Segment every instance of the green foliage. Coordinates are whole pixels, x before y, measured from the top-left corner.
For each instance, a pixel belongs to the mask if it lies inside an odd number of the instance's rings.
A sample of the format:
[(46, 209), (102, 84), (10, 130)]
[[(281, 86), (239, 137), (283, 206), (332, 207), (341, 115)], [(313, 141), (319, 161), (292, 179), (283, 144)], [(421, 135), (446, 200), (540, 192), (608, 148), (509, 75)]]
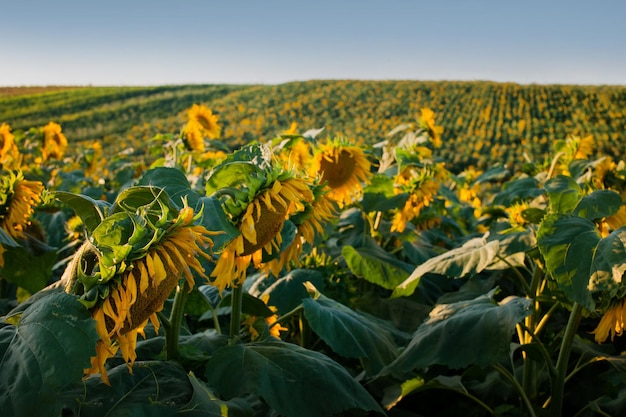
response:
[(531, 313), (531, 300), (515, 297), (506, 299), (499, 303), (494, 303), (493, 296), (496, 290), (472, 300), (440, 305), (432, 310), (428, 319), (418, 328), (409, 344), (399, 357), (388, 365), (382, 372), (403, 375), (415, 369), (422, 369), (435, 364), (444, 365), (450, 368), (462, 368), (475, 364), (483, 367), (506, 360), (510, 352), (510, 340), (516, 325)]
[(95, 323), (88, 312), (75, 296), (61, 292), (51, 294), (36, 301), (24, 310), (16, 325), (6, 325), (0, 329), (0, 405), (5, 415), (26, 416), (48, 414), (59, 414), (61, 405), (57, 396), (67, 387), (81, 382), (84, 368), (89, 366), (91, 356), (95, 354), (95, 345), (98, 338), (95, 328)]
[(241, 344), (223, 347), (216, 352), (206, 366), (206, 375), (210, 387), (227, 398), (253, 393), (261, 397), (282, 415), (287, 417), (294, 416), (313, 417), (336, 414), (351, 409), (378, 411), (382, 413), (382, 409), (363, 387), (350, 376), (344, 368), (321, 353), (277, 341), (266, 341), (261, 343)]

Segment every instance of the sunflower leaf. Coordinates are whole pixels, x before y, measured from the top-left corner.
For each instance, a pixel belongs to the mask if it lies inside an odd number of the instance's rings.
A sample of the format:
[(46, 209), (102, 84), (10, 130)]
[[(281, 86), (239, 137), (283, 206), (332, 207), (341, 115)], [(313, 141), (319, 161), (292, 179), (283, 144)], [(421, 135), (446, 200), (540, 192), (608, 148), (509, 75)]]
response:
[(626, 226), (616, 230), (604, 238), (601, 237), (594, 223), (584, 218), (570, 215), (549, 215), (542, 222), (538, 231), (538, 247), (545, 259), (547, 268), (565, 295), (571, 300), (590, 310), (595, 308), (597, 303), (601, 303), (603, 307), (607, 307), (610, 300), (616, 297), (621, 298), (626, 295), (626, 287), (622, 284), (624, 272), (626, 272)]
[(179, 409), (187, 405), (193, 393), (193, 388), (185, 370), (181, 365), (173, 361), (156, 361), (152, 362), (135, 362), (132, 375), (125, 364), (119, 365), (108, 371), (108, 375), (111, 385), (103, 385), (99, 375), (92, 376), (82, 384), (64, 393), (62, 397), (66, 409), (74, 410), (75, 415), (87, 415), (97, 417), (102, 417), (114, 415), (129, 415), (164, 417), (174, 416)]
[(574, 179), (568, 176), (559, 175), (546, 182), (545, 187), (548, 193), (551, 208), (554, 213), (572, 213), (582, 198), (582, 191)]
[(4, 263), (6, 264), (0, 269), (3, 279), (25, 289), (31, 293), (34, 293), (44, 288), (48, 283), (52, 275), (52, 268), (57, 259), (57, 254), (55, 250), (45, 250), (34, 253), (25, 247), (7, 247), (3, 258), (12, 260)]
[(95, 200), (90, 197), (84, 195), (60, 191), (54, 192), (54, 197), (72, 209), (76, 215), (80, 217), (87, 230), (90, 234), (98, 225), (107, 214), (110, 204), (104, 201)]
[(214, 244), (214, 251), (218, 252), (227, 244), (241, 233), (228, 219), (219, 200), (215, 197), (201, 197), (197, 202), (196, 211), (202, 210), (202, 215), (198, 223), (210, 231), (223, 231), (224, 233), (212, 236)]
[(317, 299), (308, 298), (303, 300), (304, 314), (314, 332), (338, 354), (345, 357), (361, 359), (368, 374), (373, 375), (377, 373), (386, 365), (392, 362), (398, 355), (398, 349), (394, 342), (392, 334), (377, 321), (371, 319), (367, 316), (357, 312), (321, 294)]
[(243, 417), (253, 415), (253, 411), (251, 405), (243, 399), (236, 398), (231, 401), (221, 401), (206, 384), (200, 380), (192, 373), (190, 373), (189, 380), (193, 389), (192, 399), (179, 411), (186, 416), (197, 417), (221, 417), (225, 415), (236, 417)]
[(342, 254), (348, 267), (355, 275), (380, 286), (387, 289), (394, 289), (408, 278), (414, 267), (397, 259), (375, 244), (371, 244), (358, 248), (347, 245), (342, 247)]
[(146, 171), (139, 180), (137, 185), (142, 186), (146, 186), (157, 187), (164, 190), (178, 208), (183, 207), (183, 200), (187, 200), (188, 205), (192, 207), (196, 206), (200, 196), (196, 192), (192, 190), (188, 180), (184, 173), (175, 168), (161, 167)]
[(412, 294), (418, 285), (423, 275), (427, 273), (434, 273), (443, 275), (454, 278), (460, 278), (470, 274), (479, 273), (493, 263), (499, 253), (500, 244), (498, 240), (491, 241), (485, 243), (483, 238), (476, 238), (469, 241), (464, 245), (460, 247), (446, 252), (440, 255), (433, 257), (416, 268), (411, 275), (394, 289), (392, 297), (407, 296)]
[(289, 417), (312, 417), (334, 415), (350, 408), (383, 413), (379, 405), (361, 385), (340, 365), (321, 353), (280, 341), (266, 341), (257, 343), (241, 344), (223, 347), (217, 350), (207, 364), (205, 373), (209, 386), (228, 399), (252, 393), (261, 397), (282, 416)]
[(0, 329), (0, 407), (5, 415), (25, 416), (30, 415), (60, 415), (59, 394), (72, 384), (80, 384), (84, 369), (90, 367), (90, 358), (96, 353), (95, 348), (98, 337), (91, 314), (78, 301), (77, 297), (63, 292), (57, 292), (37, 300), (25, 309), (17, 325), (6, 326)]
[(484, 367), (508, 358), (510, 351), (511, 338), (515, 330), (516, 324), (531, 313), (531, 300), (519, 297), (510, 297), (497, 304), (493, 299), (496, 289), (472, 300), (438, 305), (432, 310), (428, 319), (418, 328), (409, 344), (395, 360), (383, 370), (382, 374), (391, 374), (401, 378), (415, 370), (436, 364), (455, 369), (463, 368), (474, 364)]

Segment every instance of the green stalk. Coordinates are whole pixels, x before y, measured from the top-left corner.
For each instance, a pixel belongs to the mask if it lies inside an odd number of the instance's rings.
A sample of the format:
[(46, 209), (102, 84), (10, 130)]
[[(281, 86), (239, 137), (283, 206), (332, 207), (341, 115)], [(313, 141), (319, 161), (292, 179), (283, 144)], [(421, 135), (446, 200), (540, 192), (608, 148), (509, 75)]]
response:
[[(543, 277), (542, 270), (536, 266), (528, 290), (527, 297), (533, 300), (533, 310), (530, 315), (526, 317), (524, 325), (526, 329), (524, 336), (523, 344), (529, 344), (532, 342), (540, 306), (537, 300), (540, 290), (540, 283)], [(522, 381), (523, 389), (526, 394), (531, 400), (535, 400), (537, 396), (536, 375), (537, 377), (537, 363), (524, 353), (524, 363)]]
[(500, 364), (493, 364), (492, 367), (496, 370), (508, 380), (518, 392), (522, 400), (526, 406), (529, 412), (529, 417), (536, 417), (536, 414), (530, 401), (526, 393), (522, 387), (513, 375)]
[(177, 286), (168, 326), (164, 326), (166, 341), (166, 360), (176, 360), (178, 357), (178, 344), (180, 329), (184, 315), (184, 308), (189, 292), (188, 284), (185, 280), (182, 286)]
[(233, 288), (231, 296), (231, 312), (230, 331), (228, 345), (231, 346), (235, 345), (239, 340), (239, 335), (241, 318), (241, 314), (243, 295), (243, 289), (240, 285)]
[(556, 374), (554, 379), (554, 383), (552, 387), (551, 406), (551, 417), (561, 417), (562, 413), (565, 380), (567, 372), (567, 368), (574, 338), (576, 334), (582, 315), (583, 309), (578, 303), (574, 303), (573, 307), (570, 314), (561, 345), (556, 366)]

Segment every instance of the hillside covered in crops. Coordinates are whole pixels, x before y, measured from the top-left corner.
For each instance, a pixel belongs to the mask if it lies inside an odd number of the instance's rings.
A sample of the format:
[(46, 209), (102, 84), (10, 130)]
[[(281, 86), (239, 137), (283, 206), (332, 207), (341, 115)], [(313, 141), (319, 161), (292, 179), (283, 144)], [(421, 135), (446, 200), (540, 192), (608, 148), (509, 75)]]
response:
[(441, 153), (449, 169), (459, 171), (469, 166), (485, 169), (496, 161), (518, 169), (528, 161), (544, 161), (551, 148), (552, 142), (570, 135), (584, 136), (593, 135), (599, 152), (614, 156), (624, 154), (626, 123), (626, 86), (528, 85), (486, 82), (361, 81), (341, 80), (297, 82), (275, 85), (192, 85), (145, 87), (109, 87), (0, 89), (0, 121), (10, 124), (14, 131), (40, 126), (52, 121), (60, 124), (71, 142), (102, 141), (106, 152), (115, 153), (130, 147), (140, 154), (144, 143), (158, 134), (178, 133), (184, 122), (183, 111), (194, 103), (203, 103), (214, 111), (223, 127), (222, 140), (234, 149), (253, 140), (267, 140), (286, 130), (295, 122), (300, 130), (324, 128), (326, 136), (343, 136), (367, 143), (379, 142), (398, 125), (415, 121), (420, 109), (427, 107), (433, 110), (437, 124), (443, 127)]

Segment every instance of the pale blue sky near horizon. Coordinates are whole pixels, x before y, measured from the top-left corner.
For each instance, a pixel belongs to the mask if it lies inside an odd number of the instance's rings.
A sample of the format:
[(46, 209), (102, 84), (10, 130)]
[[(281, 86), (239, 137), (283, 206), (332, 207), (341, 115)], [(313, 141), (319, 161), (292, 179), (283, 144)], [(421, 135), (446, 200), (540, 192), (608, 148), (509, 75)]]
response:
[(307, 2), (279, 0), (254, 1), (250, 0), (213, 1), (191, 0), (170, 1), (116, 0), (103, 1), (81, 0), (0, 0), (0, 86), (55, 85), (139, 85), (249, 83), (273, 84), (314, 79), (409, 80), (487, 80), (505, 82), (549, 84), (626, 84), (626, 1), (582, 1), (406, 0), (322, 0)]

